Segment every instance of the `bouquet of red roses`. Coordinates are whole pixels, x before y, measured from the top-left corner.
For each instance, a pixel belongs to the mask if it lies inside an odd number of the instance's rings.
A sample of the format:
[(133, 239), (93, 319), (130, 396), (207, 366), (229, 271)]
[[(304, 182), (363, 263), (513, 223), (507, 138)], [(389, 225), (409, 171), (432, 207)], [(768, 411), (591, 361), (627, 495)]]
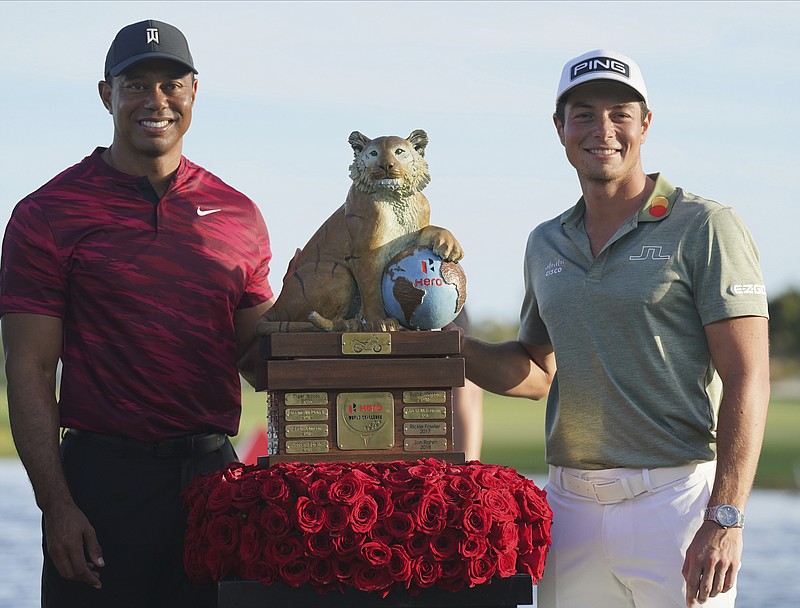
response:
[(234, 463), (222, 472), (200, 477), (185, 488), (184, 497), (189, 512), (184, 561), (188, 576), (196, 582), (234, 578), (299, 586), (307, 583), (321, 593), (348, 586), (385, 595), (399, 585), (413, 594), (432, 585), (453, 591), (491, 581), (492, 577), (508, 577), (518, 572), (529, 573), (536, 583), (541, 576), (550, 539), (552, 515), (543, 490), (511, 468), (477, 462), (456, 465), (432, 459), (378, 463), (281, 463), (265, 468)]

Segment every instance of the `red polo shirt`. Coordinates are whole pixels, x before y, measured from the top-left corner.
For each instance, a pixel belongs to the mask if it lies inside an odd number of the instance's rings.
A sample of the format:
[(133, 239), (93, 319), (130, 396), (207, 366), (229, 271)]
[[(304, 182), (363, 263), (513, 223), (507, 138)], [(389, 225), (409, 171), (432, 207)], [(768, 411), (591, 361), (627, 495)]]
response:
[(64, 341), (60, 407), (61, 425), (148, 441), (206, 431), (237, 433), (241, 409), (233, 317), (236, 309), (252, 307), (273, 297), (268, 278), (271, 253), (266, 225), (255, 203), (184, 157), (169, 189), (160, 200), (147, 179), (118, 172), (100, 159), (100, 147), (94, 153), (18, 203), (5, 231), (0, 278), (0, 314), (19, 312), (56, 316), (64, 320)]

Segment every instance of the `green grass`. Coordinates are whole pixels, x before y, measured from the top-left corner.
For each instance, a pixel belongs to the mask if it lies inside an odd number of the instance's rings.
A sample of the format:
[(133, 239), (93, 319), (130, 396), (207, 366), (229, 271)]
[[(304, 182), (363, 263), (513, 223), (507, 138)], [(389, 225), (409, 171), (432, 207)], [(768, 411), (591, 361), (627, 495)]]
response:
[[(521, 473), (540, 474), (546, 471), (544, 460), (544, 403), (498, 396), (487, 393), (484, 402), (484, 441), (481, 460), (487, 463), (495, 463), (512, 467)], [(800, 476), (800, 400), (774, 399), (770, 404), (764, 443), (755, 485), (766, 488), (797, 488), (796, 475)], [(240, 436), (259, 425), (265, 425), (265, 394), (255, 392), (248, 388), (243, 393), (243, 413)], [(7, 408), (4, 394), (0, 400), (0, 457), (17, 457), (9, 430)]]

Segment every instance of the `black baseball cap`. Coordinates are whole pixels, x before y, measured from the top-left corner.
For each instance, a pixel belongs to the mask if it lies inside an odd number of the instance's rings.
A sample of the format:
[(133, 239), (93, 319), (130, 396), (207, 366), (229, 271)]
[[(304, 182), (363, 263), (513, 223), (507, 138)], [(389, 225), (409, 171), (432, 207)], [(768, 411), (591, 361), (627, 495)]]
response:
[(147, 20), (126, 26), (118, 32), (107, 54), (105, 64), (105, 77), (114, 76), (119, 76), (123, 71), (141, 61), (151, 59), (167, 59), (180, 64), (197, 74), (186, 38), (179, 29), (169, 24), (155, 20)]

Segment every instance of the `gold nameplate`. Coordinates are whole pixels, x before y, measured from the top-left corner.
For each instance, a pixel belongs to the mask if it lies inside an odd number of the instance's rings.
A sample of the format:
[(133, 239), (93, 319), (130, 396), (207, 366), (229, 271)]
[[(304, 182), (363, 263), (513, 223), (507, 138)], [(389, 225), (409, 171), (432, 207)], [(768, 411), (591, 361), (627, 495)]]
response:
[(434, 390), (430, 391), (403, 391), (403, 402), (410, 404), (443, 403), (446, 403), (446, 392), (442, 390)]
[(286, 422), (307, 422), (324, 421), (328, 420), (328, 408), (307, 407), (305, 408), (286, 408), (284, 413)]
[(363, 355), (370, 356), (391, 354), (391, 333), (374, 333), (356, 332), (354, 333), (343, 333), (341, 338), (342, 342), (342, 355)]
[(321, 405), (326, 405), (328, 402), (328, 395), (324, 392), (305, 392), (303, 393), (286, 393), (284, 399), (286, 406)]
[(447, 438), (406, 438), (404, 441), (404, 450), (407, 452), (445, 452), (447, 449)]
[(447, 431), (447, 426), (445, 422), (409, 422), (403, 424), (403, 433), (405, 436), (412, 435), (446, 435)]
[(387, 392), (360, 392), (358, 393), (340, 393), (337, 397), (337, 446), (343, 450), (383, 450), (392, 448), (394, 444), (394, 400), (392, 394)]
[(403, 408), (403, 418), (407, 420), (424, 420), (433, 419), (435, 420), (446, 419), (447, 413), (447, 408), (444, 406), (417, 406), (407, 406)]
[(328, 437), (329, 429), (328, 424), (287, 424), (284, 430), (286, 438)]
[(322, 453), (327, 453), (329, 450), (329, 444), (327, 440), (287, 440), (285, 444), (286, 452), (288, 454), (299, 454)]

